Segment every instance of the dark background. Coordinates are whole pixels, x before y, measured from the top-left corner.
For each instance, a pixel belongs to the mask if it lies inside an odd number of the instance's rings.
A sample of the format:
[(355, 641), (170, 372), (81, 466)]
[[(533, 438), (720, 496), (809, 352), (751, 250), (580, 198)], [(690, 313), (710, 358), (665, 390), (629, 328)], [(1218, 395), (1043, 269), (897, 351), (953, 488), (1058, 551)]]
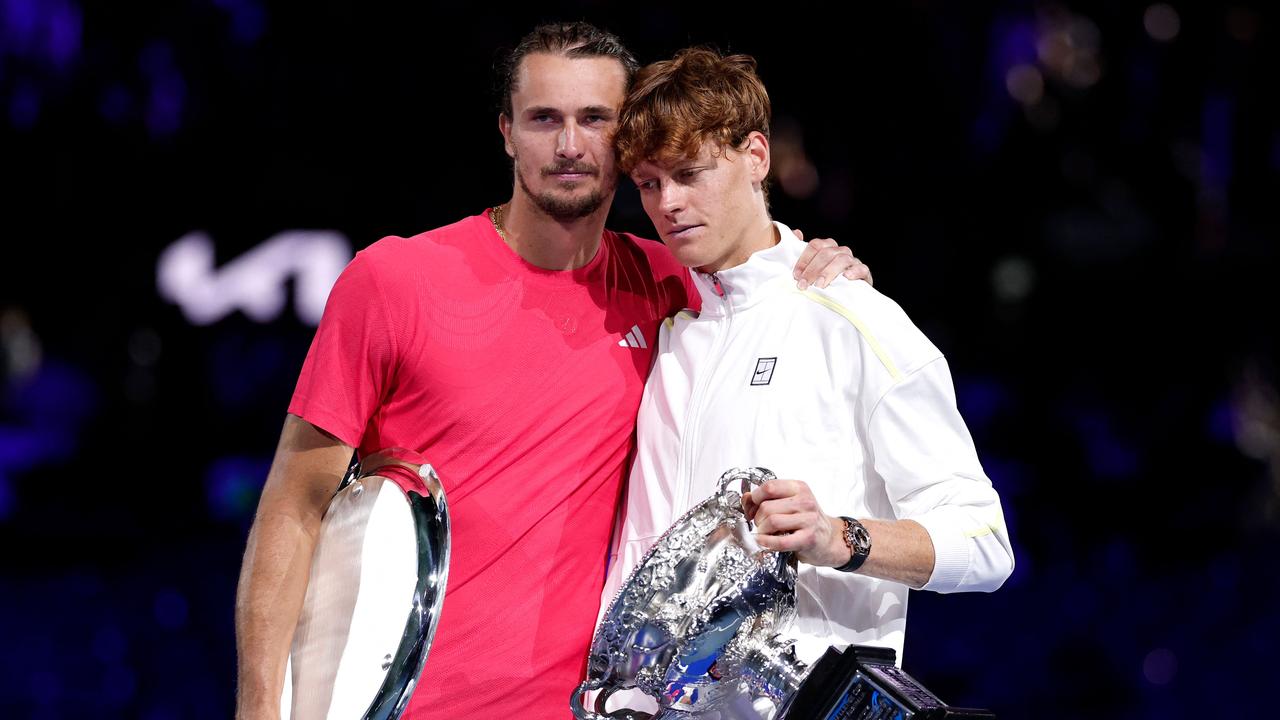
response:
[[(300, 319), (289, 279), (284, 310), (255, 320), (241, 311), (199, 326), (157, 291), (160, 254), (188, 232), (208, 233), (221, 269), (281, 231), (312, 229), (340, 232), (356, 250), (387, 234), (412, 235), (506, 200), (512, 186), (489, 90), (494, 55), (541, 20), (586, 19), (619, 33), (645, 63), (694, 43), (755, 55), (775, 106), (775, 216), (812, 234), (837, 237), (873, 266), (877, 287), (897, 300), (949, 357), (961, 407), (1005, 507), (1018, 562), (1012, 578), (995, 595), (913, 595), (904, 667), (950, 703), (991, 707), (1003, 718), (1269, 717), (1280, 624), (1280, 419), (1276, 355), (1277, 190), (1280, 179), (1280, 104), (1276, 103), (1280, 18), (1261, 3), (852, 3), (840, 11), (799, 2), (769, 7), (590, 3), (470, 4), (388, 10), (340, 0), (269, 4), (256, 0), (90, 3), (73, 0), (0, 1), (0, 330), (4, 373), (0, 390), (0, 717), (227, 718), (234, 698), (233, 600), (240, 553), (312, 326)], [(622, 182), (611, 227), (652, 234), (628, 182)]]

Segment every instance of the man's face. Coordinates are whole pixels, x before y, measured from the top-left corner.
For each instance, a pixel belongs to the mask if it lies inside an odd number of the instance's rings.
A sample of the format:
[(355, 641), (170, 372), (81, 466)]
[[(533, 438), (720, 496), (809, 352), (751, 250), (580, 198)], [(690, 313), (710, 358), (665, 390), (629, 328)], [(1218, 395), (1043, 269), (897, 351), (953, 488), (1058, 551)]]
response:
[(512, 117), (501, 116), (500, 125), (508, 154), (513, 158), (516, 177), (520, 187), (542, 211), (559, 220), (570, 220), (590, 215), (611, 199), (617, 179), (612, 139), (626, 87), (626, 73), (621, 63), (611, 58), (597, 57), (574, 58), (537, 52), (524, 58), (518, 71), (516, 88), (511, 97)]
[(768, 142), (761, 133), (752, 133), (741, 149), (726, 149), (711, 141), (705, 142), (696, 157), (669, 163), (649, 161), (642, 162), (630, 173), (639, 190), (643, 205), (657, 232), (682, 264), (707, 272), (733, 267), (745, 261), (758, 248), (754, 243), (760, 239), (751, 234), (767, 216), (758, 186), (768, 172)]

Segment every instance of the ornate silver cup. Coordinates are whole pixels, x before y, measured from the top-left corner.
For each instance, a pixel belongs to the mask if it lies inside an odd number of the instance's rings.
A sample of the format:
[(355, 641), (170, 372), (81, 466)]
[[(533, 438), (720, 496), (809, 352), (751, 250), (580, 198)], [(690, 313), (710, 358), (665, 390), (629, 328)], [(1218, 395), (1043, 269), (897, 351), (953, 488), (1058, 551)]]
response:
[[(829, 650), (810, 667), (795, 658), (791, 641), (782, 634), (794, 617), (795, 565), (792, 554), (761, 550), (741, 507), (741, 494), (775, 476), (764, 468), (734, 469), (722, 475), (717, 493), (685, 514), (662, 535), (622, 586), (598, 625), (588, 658), (587, 678), (573, 693), (569, 705), (578, 720), (640, 720), (650, 715), (630, 709), (607, 711), (606, 700), (621, 689), (636, 688), (656, 700), (660, 708), (656, 718), (759, 719), (754, 701), (766, 698), (773, 709), (765, 714), (788, 720), (847, 718), (934, 720), (993, 720), (989, 711), (949, 707), (896, 666), (893, 649), (865, 646)], [(584, 706), (585, 694), (598, 690), (593, 711)]]
[[(588, 660), (588, 676), (571, 697), (571, 709), (580, 720), (602, 720), (607, 717), (639, 717), (626, 712), (605, 715), (605, 701), (620, 689), (636, 687), (657, 701), (665, 711), (696, 714), (721, 708), (743, 693), (771, 699), (780, 708), (803, 678), (806, 667), (796, 660), (788, 642), (777, 634), (794, 616), (795, 565), (790, 554), (761, 550), (741, 507), (741, 494), (775, 476), (764, 468), (732, 469), (721, 476), (719, 492), (686, 513), (662, 535), (614, 597), (594, 636)], [(594, 712), (583, 707), (584, 692), (599, 690)]]

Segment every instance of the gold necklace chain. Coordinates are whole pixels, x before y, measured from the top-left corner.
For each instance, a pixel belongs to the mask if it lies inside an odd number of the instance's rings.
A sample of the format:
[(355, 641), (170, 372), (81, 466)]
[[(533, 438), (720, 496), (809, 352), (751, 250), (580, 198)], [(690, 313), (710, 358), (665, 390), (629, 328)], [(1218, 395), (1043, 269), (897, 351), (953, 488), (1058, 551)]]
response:
[(491, 221), (495, 230), (504, 242), (509, 242), (506, 234), (502, 226), (501, 218), (503, 211), (503, 205), (493, 206), (490, 215)]

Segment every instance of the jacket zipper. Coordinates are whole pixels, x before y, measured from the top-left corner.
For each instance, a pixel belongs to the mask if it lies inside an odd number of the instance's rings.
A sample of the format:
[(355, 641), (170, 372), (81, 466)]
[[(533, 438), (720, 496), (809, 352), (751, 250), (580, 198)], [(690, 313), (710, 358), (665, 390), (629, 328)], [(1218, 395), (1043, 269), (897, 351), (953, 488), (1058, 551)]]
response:
[[(724, 301), (724, 318), (717, 322), (715, 334), (701, 365), (706, 371), (695, 384), (685, 416), (685, 432), (682, 442), (684, 447), (680, 458), (682, 466), (676, 474), (677, 486), (683, 489), (675, 517), (680, 516), (690, 508), (696, 455), (699, 447), (698, 436), (705, 403), (705, 397), (719, 364), (715, 360), (722, 352), (722, 347), (728, 339), (733, 313), (732, 305)], [(712, 272), (710, 278), (719, 297), (726, 298), (725, 293), (718, 277)]]

